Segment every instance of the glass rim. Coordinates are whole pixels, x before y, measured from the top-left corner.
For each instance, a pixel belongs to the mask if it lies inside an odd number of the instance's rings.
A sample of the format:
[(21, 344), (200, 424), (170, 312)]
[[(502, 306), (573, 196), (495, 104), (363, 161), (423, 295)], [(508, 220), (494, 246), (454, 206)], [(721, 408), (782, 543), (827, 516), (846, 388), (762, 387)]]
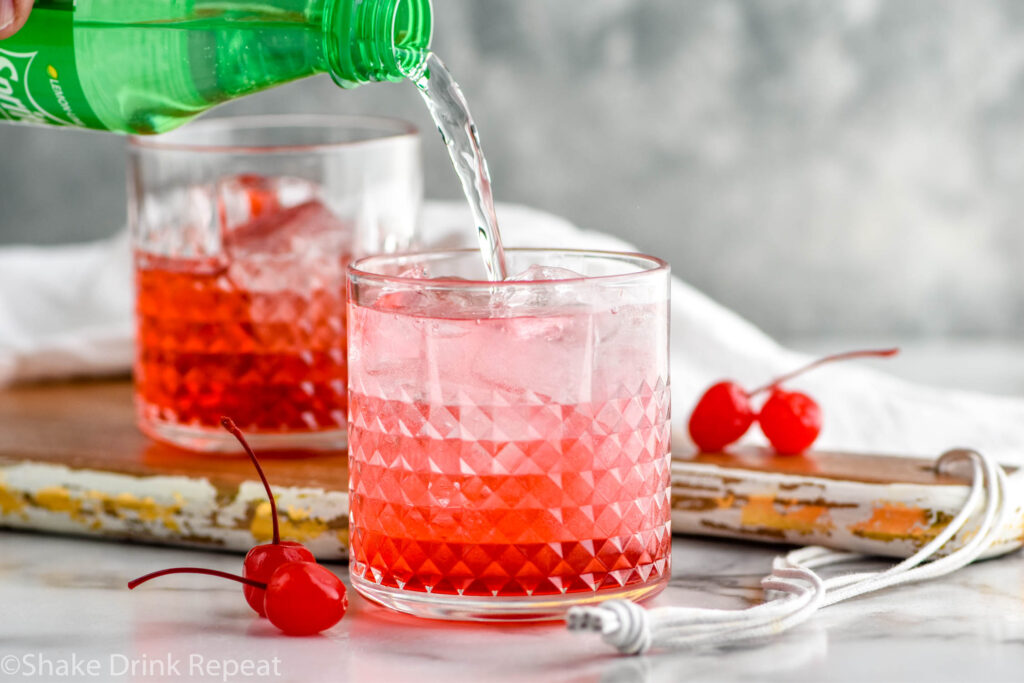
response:
[[(187, 152), (202, 154), (258, 154), (310, 152), (340, 148), (350, 148), (403, 139), (419, 139), (419, 129), (412, 123), (401, 118), (369, 115), (329, 114), (257, 114), (249, 115), (216, 116), (188, 123), (180, 128), (158, 135), (131, 135), (128, 139), (129, 148), (136, 149)], [(198, 131), (221, 131), (242, 128), (253, 130), (281, 128), (362, 128), (379, 134), (363, 139), (343, 141), (293, 144), (226, 144), (221, 142), (208, 144), (189, 140), (189, 134)]]
[(480, 255), (480, 249), (470, 247), (455, 249), (433, 249), (369, 255), (350, 262), (347, 269), (350, 282), (359, 279), (423, 289), (449, 289), (521, 287), (554, 287), (589, 283), (612, 284), (661, 273), (669, 274), (671, 265), (660, 258), (639, 252), (551, 248), (505, 248), (505, 253), (563, 254), (568, 255), (633, 261), (639, 264), (646, 263), (649, 267), (626, 273), (577, 277), (553, 280), (506, 280), (498, 281), (444, 278), (420, 278), (381, 274), (363, 269), (374, 261), (391, 262), (407, 259), (414, 262), (418, 259), (433, 257), (438, 260), (471, 254)]

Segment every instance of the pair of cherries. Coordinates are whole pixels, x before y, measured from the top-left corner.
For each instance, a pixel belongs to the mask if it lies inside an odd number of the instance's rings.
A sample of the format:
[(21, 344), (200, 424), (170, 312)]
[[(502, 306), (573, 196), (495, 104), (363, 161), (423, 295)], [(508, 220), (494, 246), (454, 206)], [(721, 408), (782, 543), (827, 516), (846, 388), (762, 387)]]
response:
[[(756, 420), (776, 452), (783, 455), (799, 454), (810, 448), (820, 433), (822, 425), (821, 409), (815, 400), (806, 394), (781, 388), (781, 384), (819, 366), (837, 361), (867, 357), (888, 357), (897, 354), (899, 349), (855, 351), (827, 356), (782, 377), (751, 392), (746, 391), (735, 381), (721, 381), (710, 387), (699, 400), (690, 417), (689, 432), (692, 439), (700, 450), (707, 453), (719, 452), (742, 437)], [(769, 395), (759, 411), (755, 411), (751, 400), (764, 392)]]
[(253, 547), (246, 556), (243, 567), (243, 576), (202, 568), (182, 567), (165, 569), (145, 575), (128, 583), (129, 590), (157, 577), (182, 573), (204, 574), (234, 580), (244, 585), (243, 591), (246, 601), (261, 617), (265, 617), (285, 634), (299, 636), (317, 634), (337, 624), (345, 614), (348, 604), (345, 586), (337, 576), (317, 562), (312, 552), (299, 543), (280, 540), (278, 515), (276, 501), (260, 463), (241, 432), (229, 418), (222, 418), (222, 425), (237, 438), (250, 458), (266, 490), (271, 506), (273, 530), (272, 543)]

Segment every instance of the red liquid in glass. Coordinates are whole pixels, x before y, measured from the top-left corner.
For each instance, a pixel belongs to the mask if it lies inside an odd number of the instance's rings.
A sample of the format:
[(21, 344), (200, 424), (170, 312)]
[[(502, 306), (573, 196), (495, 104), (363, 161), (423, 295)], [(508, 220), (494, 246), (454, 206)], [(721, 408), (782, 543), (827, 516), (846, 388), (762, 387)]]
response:
[[(616, 313), (582, 311), (544, 318), (456, 319), (398, 314), (354, 305), (350, 307), (351, 343), (359, 349), (360, 363), (352, 369), (350, 402), (350, 524), (353, 575), (380, 586), (412, 591), (473, 596), (552, 596), (638, 587), (664, 580), (670, 569), (669, 392), (658, 350), (643, 342), (665, 325), (665, 310), (657, 307), (624, 307)], [(586, 343), (600, 327), (606, 340), (599, 358), (588, 363)]]
[(221, 416), (230, 416), (241, 429), (254, 433), (341, 430), (346, 422), (346, 345), (344, 269), (348, 261), (346, 229), (317, 202), (311, 201), (283, 210), (265, 197), (253, 196), (252, 220), (226, 235), (223, 255), (202, 259), (181, 259), (136, 252), (137, 329), (136, 394), (143, 429), (154, 424), (218, 429)]

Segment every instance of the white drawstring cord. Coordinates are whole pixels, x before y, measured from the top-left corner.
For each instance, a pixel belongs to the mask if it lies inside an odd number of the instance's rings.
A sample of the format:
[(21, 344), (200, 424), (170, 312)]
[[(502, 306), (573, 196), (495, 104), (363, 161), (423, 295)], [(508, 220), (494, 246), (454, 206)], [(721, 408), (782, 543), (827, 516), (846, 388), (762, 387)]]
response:
[[(1002, 468), (988, 457), (971, 450), (953, 450), (940, 457), (935, 467), (942, 473), (955, 461), (969, 460), (972, 465), (973, 473), (970, 490), (962, 508), (942, 531), (910, 557), (884, 571), (845, 574), (824, 580), (815, 572), (815, 568), (866, 558), (863, 554), (837, 551), (817, 546), (804, 547), (774, 559), (772, 572), (760, 582), (769, 599), (760, 605), (742, 610), (727, 610), (680, 607), (666, 607), (647, 610), (630, 601), (612, 600), (598, 605), (571, 608), (566, 616), (568, 630), (598, 632), (606, 642), (625, 654), (641, 654), (651, 649), (716, 645), (776, 635), (809, 619), (818, 609), (868, 593), (903, 584), (935, 578), (956, 571), (977, 559), (996, 541), (1010, 514), (1006, 475)], [(969, 540), (945, 556), (934, 559), (937, 552), (966, 526), (984, 495), (985, 500), (981, 522)]]

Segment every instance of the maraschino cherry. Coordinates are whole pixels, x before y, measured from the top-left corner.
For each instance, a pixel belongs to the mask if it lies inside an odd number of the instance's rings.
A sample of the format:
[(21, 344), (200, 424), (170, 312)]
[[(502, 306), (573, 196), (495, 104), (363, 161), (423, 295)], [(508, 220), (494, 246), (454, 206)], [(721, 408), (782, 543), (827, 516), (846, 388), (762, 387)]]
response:
[(221, 424), (237, 438), (250, 458), (266, 490), (271, 506), (273, 533), (272, 543), (253, 547), (247, 555), (243, 567), (243, 576), (202, 568), (180, 567), (156, 571), (129, 582), (128, 587), (132, 589), (152, 579), (170, 574), (187, 573), (210, 575), (233, 580), (243, 584), (244, 595), (249, 605), (261, 616), (268, 617), (271, 622), (288, 635), (311, 635), (330, 628), (344, 616), (348, 605), (345, 585), (332, 572), (317, 563), (312, 553), (299, 543), (280, 541), (279, 525), (276, 501), (258, 459), (233, 421), (225, 417)]
[(128, 583), (130, 590), (152, 579), (167, 575), (186, 573), (209, 575), (236, 581), (259, 591), (264, 597), (263, 611), (272, 623), (287, 635), (304, 636), (319, 633), (337, 624), (345, 614), (348, 605), (346, 588), (339, 578), (323, 566), (309, 560), (283, 563), (275, 569), (268, 582), (261, 582), (220, 571), (201, 568), (184, 567), (161, 570), (138, 578)]
[(737, 383), (730, 381), (721, 381), (711, 386), (705, 393), (695, 407), (689, 422), (689, 431), (692, 439), (703, 452), (717, 452), (742, 437), (748, 430), (757, 417), (750, 403), (751, 396)]
[[(257, 545), (248, 552), (243, 565), (243, 577), (259, 583), (267, 583), (276, 569), (284, 563), (299, 561), (316, 562), (314, 554), (298, 542), (280, 541), (279, 523), (276, 500), (258, 459), (241, 432), (230, 418), (223, 417), (221, 421), (224, 428), (236, 437), (251, 460), (265, 488), (271, 506), (272, 528), (272, 540), (270, 544)], [(247, 583), (243, 589), (247, 603), (261, 616), (265, 616), (263, 589)]]
[(289, 635), (311, 635), (322, 632), (338, 623), (345, 614), (348, 604), (346, 587), (337, 576), (321, 565), (309, 562), (289, 562), (280, 566), (273, 572), (266, 589), (265, 612), (270, 622)]
[(791, 392), (777, 387), (772, 389), (768, 399), (762, 407), (757, 419), (763, 432), (777, 453), (788, 455), (799, 454), (810, 448), (820, 433), (822, 425), (821, 409), (815, 400), (806, 394), (799, 392)]
[[(820, 433), (822, 422), (820, 406), (805, 393), (785, 391), (780, 385), (818, 366), (838, 361), (866, 357), (889, 357), (899, 352), (898, 348), (855, 351), (826, 356), (748, 393), (737, 382), (721, 381), (709, 388), (695, 406), (689, 422), (689, 432), (694, 443), (704, 452), (718, 452), (742, 437), (754, 422), (758, 421), (766, 437), (779, 454), (797, 454), (809, 449)], [(752, 406), (751, 399), (766, 392), (770, 395), (758, 414)]]

